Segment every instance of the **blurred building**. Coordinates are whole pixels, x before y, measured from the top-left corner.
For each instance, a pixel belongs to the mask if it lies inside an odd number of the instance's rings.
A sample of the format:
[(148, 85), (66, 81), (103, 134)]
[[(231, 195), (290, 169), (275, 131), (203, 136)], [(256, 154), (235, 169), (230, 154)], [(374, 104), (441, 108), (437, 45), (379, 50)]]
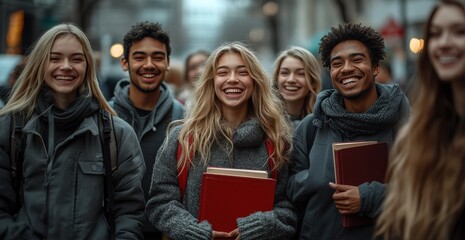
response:
[(0, 0), (1, 25), (0, 38), (0, 53), (14, 52), (24, 54), (42, 32), (55, 24), (65, 21), (75, 22), (85, 30), (94, 48), (100, 52), (102, 74), (103, 78), (121, 74), (117, 58), (110, 57), (109, 50), (112, 45), (121, 41), (127, 30), (138, 21), (149, 21), (160, 22), (171, 34), (173, 51), (172, 58), (181, 60), (190, 52), (198, 49), (213, 50), (221, 43), (229, 41), (246, 41), (255, 49), (267, 68), (271, 69), (274, 58), (278, 52), (292, 45), (302, 46), (317, 54), (318, 43), (320, 39), (331, 27), (343, 22), (359, 22), (371, 26), (380, 31), (384, 29), (390, 60), (393, 60), (393, 77), (404, 78), (408, 75), (407, 63), (416, 57), (405, 48), (411, 37), (421, 37), (423, 24), (425, 19), (436, 0), (261, 0), (89, 0)]

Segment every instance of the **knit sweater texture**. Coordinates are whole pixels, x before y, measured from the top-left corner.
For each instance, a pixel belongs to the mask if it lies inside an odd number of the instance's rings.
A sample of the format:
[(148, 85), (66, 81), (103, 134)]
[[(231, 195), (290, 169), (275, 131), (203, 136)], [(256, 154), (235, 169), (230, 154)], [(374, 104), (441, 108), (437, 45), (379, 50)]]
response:
[[(157, 155), (153, 172), (151, 189), (146, 211), (150, 222), (172, 239), (211, 239), (212, 229), (211, 224), (206, 221), (199, 222), (197, 219), (199, 206), (202, 174), (206, 171), (206, 166), (200, 163), (199, 154), (196, 154), (190, 168), (185, 193), (182, 199), (178, 185), (176, 161), (178, 142), (178, 137), (182, 124), (172, 129)], [(274, 208), (270, 212), (257, 212), (243, 218), (239, 218), (237, 222), (241, 239), (290, 239), (296, 230), (297, 216), (295, 209), (286, 197), (285, 193), (288, 177), (288, 168), (284, 167), (278, 171)], [(268, 155), (265, 143), (265, 134), (257, 119), (251, 119), (240, 125), (236, 130), (233, 137), (234, 148), (230, 156), (221, 145), (225, 144), (225, 140), (213, 145), (211, 149), (211, 157), (207, 166), (263, 170), (270, 172), (268, 161)]]

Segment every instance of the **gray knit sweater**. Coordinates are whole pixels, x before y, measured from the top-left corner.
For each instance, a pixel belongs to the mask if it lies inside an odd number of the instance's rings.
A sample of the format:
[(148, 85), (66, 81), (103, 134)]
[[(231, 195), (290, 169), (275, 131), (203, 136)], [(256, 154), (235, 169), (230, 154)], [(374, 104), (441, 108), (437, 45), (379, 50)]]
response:
[[(177, 139), (182, 126), (177, 126), (170, 132), (169, 136), (158, 153), (153, 172), (151, 188), (146, 210), (149, 221), (157, 228), (173, 239), (211, 239), (212, 226), (206, 221), (198, 222), (197, 218), (199, 205), (201, 180), (206, 167), (199, 163), (199, 154), (195, 155), (194, 165), (190, 167), (186, 191), (183, 199), (181, 200), (177, 177), (176, 159), (177, 151)], [(297, 217), (295, 209), (286, 197), (285, 190), (288, 178), (288, 171), (286, 167), (279, 171), (276, 188), (274, 210), (267, 212), (258, 212), (237, 220), (241, 239), (290, 239), (296, 231)], [(264, 141), (264, 132), (256, 118), (245, 122), (237, 129), (233, 137), (234, 149), (230, 157), (217, 143), (212, 146), (209, 166), (267, 170), (270, 174), (268, 162), (268, 155)]]

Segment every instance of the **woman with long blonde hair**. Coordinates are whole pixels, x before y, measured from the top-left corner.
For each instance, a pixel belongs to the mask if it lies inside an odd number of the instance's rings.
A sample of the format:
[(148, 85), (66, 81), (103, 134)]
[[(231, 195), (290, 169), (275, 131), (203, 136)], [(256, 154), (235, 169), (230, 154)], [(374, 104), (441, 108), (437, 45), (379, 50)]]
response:
[(46, 32), (37, 42), (33, 51), (28, 57), (28, 64), (26, 64), (22, 73), (18, 78), (13, 88), (8, 104), (1, 110), (0, 115), (4, 115), (10, 113), (18, 111), (25, 111), (29, 117), (33, 112), (36, 105), (37, 97), (45, 83), (45, 78), (38, 78), (38, 76), (44, 76), (48, 62), (51, 57), (51, 51), (54, 40), (65, 35), (73, 34), (83, 46), (83, 56), (88, 63), (85, 74), (83, 83), (79, 86), (77, 94), (82, 94), (88, 97), (93, 96), (98, 102), (101, 107), (113, 115), (115, 115), (115, 113), (105, 100), (105, 98), (98, 85), (97, 70), (92, 49), (90, 43), (85, 35), (79, 28), (72, 24), (61, 24)]
[(425, 32), (425, 47), (419, 57), (417, 74), (412, 100), (412, 113), (411, 118), (396, 141), (391, 156), (392, 160), (388, 172), (389, 184), (387, 196), (383, 205), (383, 209), (377, 224), (377, 235), (386, 239), (463, 239), (465, 235), (465, 97), (465, 10), (463, 2), (457, 1), (443, 1), (433, 9), (427, 22)]
[[(205, 63), (205, 68), (196, 85), (192, 113), (179, 125), (174, 127), (157, 155), (152, 180), (152, 185), (147, 206), (148, 220), (172, 239), (212, 239), (212, 237), (239, 237), (243, 239), (288, 239), (294, 234), (297, 217), (292, 204), (286, 199), (285, 191), (288, 175), (289, 154), (291, 150), (291, 129), (283, 113), (284, 107), (273, 87), (272, 82), (254, 53), (241, 43), (234, 42), (222, 45), (214, 51)], [(270, 175), (272, 171), (277, 171), (277, 182), (274, 207), (272, 211), (254, 213), (246, 217), (237, 219), (238, 228), (229, 233), (215, 231), (209, 222), (197, 222), (202, 174), (206, 171), (207, 166), (261, 170), (266, 170)], [(181, 195), (178, 184), (178, 167), (189, 169), (185, 193)], [(270, 156), (267, 152), (265, 141), (271, 141), (275, 150)], [(178, 143), (183, 151), (176, 161)], [(274, 161), (274, 169), (270, 169), (269, 161)]]
[[(44, 33), (36, 43), (21, 74), (14, 87), (10, 99), (4, 108), (0, 110), (0, 213), (0, 235), (4, 239), (142, 239), (141, 225), (144, 219), (144, 194), (141, 187), (141, 182), (145, 167), (138, 140), (131, 126), (116, 116), (99, 89), (94, 55), (90, 43), (82, 30), (72, 24), (65, 23), (54, 26)], [(112, 210), (105, 197), (105, 190), (111, 186), (105, 184), (105, 168), (103, 156), (103, 147), (100, 122), (110, 119), (112, 114), (112, 131), (116, 145), (115, 153), (116, 169), (112, 174), (113, 196), (107, 196), (114, 200)], [(17, 137), (18, 129), (21, 134), (21, 145), (17, 145), (11, 136)], [(15, 151), (11, 150), (12, 143), (16, 147)], [(22, 150), (21, 156), (18, 155), (16, 150)]]
[(320, 92), (322, 86), (321, 79), (321, 68), (320, 64), (313, 54), (302, 47), (295, 46), (281, 52), (275, 61), (273, 73), (273, 79), (286, 105), (286, 108), (294, 128), (297, 126), (304, 117), (313, 112), (313, 108), (315, 103), (317, 94)]

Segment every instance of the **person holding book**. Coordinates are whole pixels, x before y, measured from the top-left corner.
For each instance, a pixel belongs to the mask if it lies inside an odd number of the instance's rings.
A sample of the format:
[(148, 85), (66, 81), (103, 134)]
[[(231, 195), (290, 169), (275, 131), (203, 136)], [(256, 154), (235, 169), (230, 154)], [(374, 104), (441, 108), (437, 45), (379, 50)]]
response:
[(322, 91), (318, 96), (312, 114), (305, 117), (294, 133), (294, 148), (287, 195), (302, 213), (298, 239), (370, 239), (373, 235), (374, 223), (356, 227), (343, 227), (342, 216), (353, 214), (374, 218), (378, 215), (386, 185), (375, 181), (363, 183), (357, 186), (335, 184), (332, 144), (336, 142), (367, 141), (386, 142), (389, 146), (393, 142), (398, 130), (408, 118), (409, 106), (408, 101), (398, 85), (383, 85), (375, 83), (375, 78), (379, 71), (379, 61), (385, 57), (384, 42), (382, 36), (370, 27), (359, 24), (347, 23), (334, 27), (321, 39), (319, 50), (323, 66), (329, 68), (334, 89)]
[(394, 144), (388, 174), (390, 184), (377, 225), (377, 236), (387, 239), (465, 239), (465, 185), (463, 178), (465, 171), (465, 29), (465, 1), (442, 1), (435, 6), (430, 14), (425, 26), (424, 49), (420, 54), (417, 65), (417, 75), (412, 94), (412, 116)]
[[(292, 149), (291, 129), (283, 113), (284, 107), (273, 87), (272, 81), (254, 53), (241, 43), (235, 42), (224, 44), (217, 48), (206, 61), (204, 70), (197, 81), (194, 93), (194, 106), (190, 115), (170, 130), (167, 138), (158, 153), (153, 172), (150, 194), (146, 210), (149, 221), (171, 239), (210, 239), (220, 237), (234, 239), (288, 239), (295, 233), (297, 221), (297, 214), (293, 205), (286, 197), (285, 190), (287, 185), (289, 156)], [(273, 207), (270, 211), (256, 212), (236, 220), (237, 227), (228, 232), (216, 231), (208, 221), (198, 221), (202, 177), (208, 166), (255, 170), (266, 170), (268, 174), (277, 173)], [(185, 190), (181, 189), (180, 171), (189, 168)], [(266, 141), (273, 143), (274, 151), (268, 154)], [(177, 154), (181, 148), (181, 154)]]
[[(82, 30), (70, 23), (63, 23), (55, 26), (45, 32), (34, 45), (24, 69), (12, 91), (10, 100), (0, 112), (0, 233), (1, 239), (143, 239), (142, 230), (145, 202), (141, 183), (145, 170), (142, 152), (135, 133), (129, 124), (119, 118), (106, 101), (99, 87), (94, 55), (89, 41)], [(114, 144), (104, 144), (109, 137)], [(23, 140), (14, 140), (12, 136)], [(16, 145), (15, 150), (9, 150)], [(111, 159), (106, 157), (112, 155)]]
[(300, 47), (294, 46), (280, 53), (275, 62), (275, 65), (273, 73), (273, 78), (286, 105), (290, 120), (294, 128), (295, 129), (302, 119), (313, 111), (313, 107), (316, 100), (317, 95), (321, 89), (321, 79), (320, 81), (321, 68), (319, 63), (312, 53), (305, 49)]

